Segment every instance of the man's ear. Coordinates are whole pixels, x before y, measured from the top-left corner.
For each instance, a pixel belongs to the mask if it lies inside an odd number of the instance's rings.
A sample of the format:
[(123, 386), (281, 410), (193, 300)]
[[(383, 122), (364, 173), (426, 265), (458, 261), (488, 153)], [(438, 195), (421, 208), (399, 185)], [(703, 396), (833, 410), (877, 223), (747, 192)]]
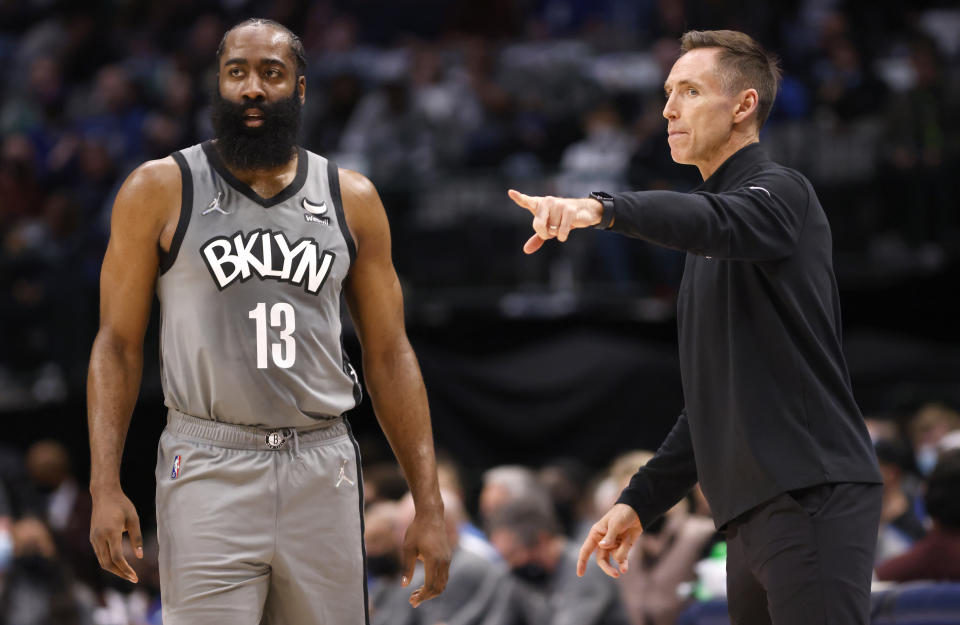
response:
[(297, 90), (301, 104), (305, 102), (306, 85), (306, 81), (305, 76), (300, 76), (297, 80)]
[(733, 123), (740, 123), (756, 112), (759, 104), (759, 96), (756, 89), (751, 88), (743, 91), (739, 94), (737, 105), (734, 111)]

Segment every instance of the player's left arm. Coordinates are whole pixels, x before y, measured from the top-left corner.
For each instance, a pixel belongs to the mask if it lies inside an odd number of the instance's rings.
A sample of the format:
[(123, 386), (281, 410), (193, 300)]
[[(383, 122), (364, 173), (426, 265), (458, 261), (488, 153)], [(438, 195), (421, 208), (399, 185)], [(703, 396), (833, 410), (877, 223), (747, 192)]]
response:
[(412, 593), (410, 601), (414, 607), (442, 592), (446, 583), (451, 554), (445, 531), (442, 502), (440, 498), (428, 402), (418, 363), (405, 331), (401, 288), (392, 262), (390, 233), (384, 207), (372, 183), (359, 173), (340, 169), (341, 194), (346, 221), (356, 243), (356, 256), (346, 282), (346, 298), (362, 346), (364, 378), (378, 419), (407, 479), (416, 508), (415, 518), (405, 536), (403, 548), (404, 586), (411, 580), (416, 559), (424, 560), (425, 585)]

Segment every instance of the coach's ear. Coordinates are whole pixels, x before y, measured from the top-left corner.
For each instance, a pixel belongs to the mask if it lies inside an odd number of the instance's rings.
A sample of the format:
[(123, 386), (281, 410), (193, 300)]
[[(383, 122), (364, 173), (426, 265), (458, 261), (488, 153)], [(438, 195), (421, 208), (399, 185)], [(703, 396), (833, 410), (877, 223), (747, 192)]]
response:
[(753, 88), (749, 88), (740, 92), (737, 98), (736, 104), (734, 108), (733, 122), (738, 124), (743, 122), (756, 113), (759, 103), (759, 96), (757, 90)]

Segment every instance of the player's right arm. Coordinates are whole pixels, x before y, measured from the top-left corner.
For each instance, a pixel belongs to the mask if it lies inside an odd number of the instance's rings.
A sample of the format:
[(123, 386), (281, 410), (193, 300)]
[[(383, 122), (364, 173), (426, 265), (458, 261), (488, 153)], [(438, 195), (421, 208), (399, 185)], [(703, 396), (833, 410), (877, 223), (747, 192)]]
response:
[(100, 564), (104, 569), (133, 582), (137, 582), (137, 576), (124, 557), (122, 550), (122, 533), (127, 532), (138, 558), (142, 556), (142, 539), (137, 511), (121, 489), (120, 467), (124, 443), (141, 381), (143, 345), (159, 264), (160, 248), (169, 249), (180, 208), (181, 184), (179, 169), (174, 160), (169, 158), (145, 163), (131, 173), (117, 194), (111, 215), (111, 233), (100, 277), (100, 326), (92, 348), (87, 384), (91, 469), (90, 490), (93, 502), (90, 539)]

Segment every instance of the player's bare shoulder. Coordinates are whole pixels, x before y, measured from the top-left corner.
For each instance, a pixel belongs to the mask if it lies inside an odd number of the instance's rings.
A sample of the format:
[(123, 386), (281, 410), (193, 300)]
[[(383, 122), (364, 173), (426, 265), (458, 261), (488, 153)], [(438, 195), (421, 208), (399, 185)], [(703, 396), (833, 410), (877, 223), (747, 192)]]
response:
[(339, 179), (344, 213), (350, 230), (359, 246), (363, 238), (379, 235), (388, 234), (388, 228), (385, 211), (382, 202), (374, 185), (366, 176), (356, 171), (340, 168), (339, 173)]
[(112, 216), (112, 231), (133, 229), (145, 234), (155, 234), (163, 249), (167, 249), (176, 227), (181, 207), (182, 183), (180, 168), (171, 156), (162, 159), (146, 161), (130, 173), (119, 190), (114, 204)]

